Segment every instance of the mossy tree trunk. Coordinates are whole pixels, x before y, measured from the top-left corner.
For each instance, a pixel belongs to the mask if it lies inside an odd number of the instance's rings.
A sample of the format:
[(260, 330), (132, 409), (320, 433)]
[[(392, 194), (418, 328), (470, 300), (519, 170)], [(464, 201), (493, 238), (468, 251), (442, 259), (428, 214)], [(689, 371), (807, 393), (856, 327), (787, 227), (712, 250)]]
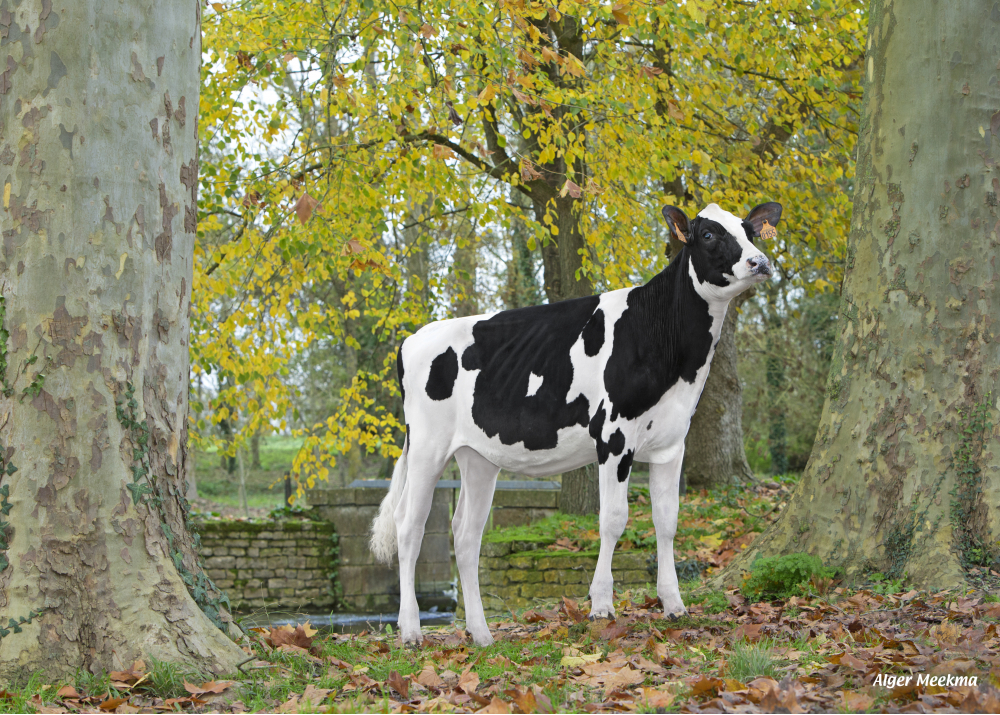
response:
[(728, 310), (709, 374), (685, 440), (683, 475), (687, 486), (695, 489), (742, 485), (754, 479), (747, 460), (743, 440), (742, 417), (743, 401), (741, 385), (737, 369), (737, 351), (735, 337), (739, 307), (745, 299), (746, 293), (733, 301)]
[[(81, 668), (99, 673), (151, 656), (207, 671), (232, 671), (245, 654), (203, 612), (184, 584), (206, 586), (186, 523), (189, 307), (197, 210), (197, 122), (199, 99), (200, 3), (196, 0), (174, 2), (78, 0), (56, 6), (46, 0), (24, 0), (0, 5), (0, 46), (9, 66), (0, 83), (0, 184), (3, 188), (2, 315), (3, 392), (0, 405), (3, 504), (10, 520), (0, 544), (0, 610), (5, 620), (44, 611), (31, 622), (0, 637), (0, 681), (39, 671), (62, 678)], [(220, 614), (203, 600), (202, 606), (220, 623)]]
[(902, 577), (917, 587), (952, 587), (963, 580), (965, 565), (992, 561), (1000, 524), (1000, 445), (996, 425), (1000, 355), (997, 350), (1000, 297), (998, 195), (1000, 191), (1000, 91), (996, 68), (1000, 53), (1000, 26), (993, 1), (906, 3), (878, 0), (872, 2), (865, 67), (866, 82), (847, 270), (843, 289), (840, 338), (835, 351), (824, 410), (811, 458), (799, 485), (779, 520), (718, 577), (716, 583), (735, 581), (757, 555), (810, 552), (854, 579), (870, 571)]

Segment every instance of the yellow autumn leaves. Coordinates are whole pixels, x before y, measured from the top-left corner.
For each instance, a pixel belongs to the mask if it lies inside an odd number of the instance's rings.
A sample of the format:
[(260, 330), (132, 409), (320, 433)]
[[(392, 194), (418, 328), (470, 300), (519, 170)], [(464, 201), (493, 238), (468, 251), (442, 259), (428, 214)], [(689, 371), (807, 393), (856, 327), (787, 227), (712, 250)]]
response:
[[(525, 226), (533, 249), (561, 239), (555, 206), (526, 212), (512, 195), (533, 183), (552, 183), (554, 198), (570, 202), (585, 244), (582, 269), (600, 291), (641, 282), (663, 267), (666, 235), (657, 214), (668, 200), (693, 213), (710, 201), (740, 212), (763, 200), (778, 200), (786, 207), (777, 244), (766, 247), (790, 282), (808, 290), (838, 284), (849, 215), (849, 188), (859, 97), (864, 3), (792, 0), (753, 3), (701, 0), (657, 4), (511, 0), (496, 4), (466, 4), (435, 0), (393, 6), (377, 0), (303, 3), (288, 0), (214, 2), (204, 17), (205, 79), (201, 107), (201, 208), (194, 285), (192, 360), (206, 390), (195, 432), (204, 445), (216, 437), (220, 415), (237, 416), (237, 444), (253, 431), (297, 427), (306, 441), (295, 467), (307, 480), (323, 476), (354, 445), (389, 457), (398, 452), (399, 396), (394, 377), (395, 352), (403, 336), (450, 309), (449, 278), (456, 246), (474, 237), (498, 236), (509, 244), (512, 226)], [(338, 384), (324, 419), (295, 417), (310, 381), (297, 371), (297, 360), (327, 349)]]

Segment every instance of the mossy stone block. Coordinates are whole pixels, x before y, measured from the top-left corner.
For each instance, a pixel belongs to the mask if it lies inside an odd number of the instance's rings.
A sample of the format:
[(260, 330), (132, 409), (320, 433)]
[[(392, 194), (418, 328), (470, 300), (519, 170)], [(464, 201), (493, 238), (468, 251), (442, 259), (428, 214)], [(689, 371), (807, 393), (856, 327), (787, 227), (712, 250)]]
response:
[(536, 569), (536, 560), (529, 555), (519, 554), (514, 554), (508, 557), (507, 561), (511, 569)]
[(510, 543), (502, 542), (483, 542), (481, 549), (481, 557), (491, 558), (504, 557), (511, 553), (511, 547)]
[(646, 569), (641, 570), (613, 571), (613, 577), (616, 585), (628, 587), (644, 586), (651, 583), (655, 584), (655, 575), (651, 575)]
[(510, 569), (506, 573), (510, 583), (541, 583), (543, 580), (542, 572), (535, 570)]
[(538, 558), (536, 562), (537, 568), (541, 570), (556, 569), (572, 569), (577, 568), (583, 570), (592, 570), (596, 567), (597, 559), (595, 556), (582, 556), (568, 553), (565, 555), (554, 555)]
[(514, 490), (497, 490), (494, 495), (493, 503), (494, 507), (541, 508), (553, 509), (557, 508), (559, 490), (554, 489), (548, 490), (528, 490), (516, 489)]
[(624, 570), (646, 570), (650, 556), (655, 559), (655, 552), (647, 551), (626, 551), (615, 553), (612, 560), (612, 568)]

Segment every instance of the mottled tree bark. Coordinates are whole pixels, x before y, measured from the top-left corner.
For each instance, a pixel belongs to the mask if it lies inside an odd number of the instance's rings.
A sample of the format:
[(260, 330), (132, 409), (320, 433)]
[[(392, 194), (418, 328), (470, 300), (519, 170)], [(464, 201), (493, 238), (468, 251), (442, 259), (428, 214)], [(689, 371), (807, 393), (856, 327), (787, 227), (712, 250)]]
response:
[(253, 434), (251, 438), (251, 468), (259, 470), (261, 469), (260, 454), (260, 449), (261, 435), (259, 431)]
[(745, 294), (733, 301), (728, 310), (706, 383), (686, 437), (683, 472), (687, 487), (706, 488), (744, 484), (754, 478), (745, 455), (742, 424), (742, 388), (737, 370), (737, 353), (735, 338), (739, 304), (743, 302)]
[(562, 475), (559, 508), (561, 512), (568, 514), (593, 514), (598, 512), (600, 504), (600, 495), (597, 463), (592, 464), (573, 470)]
[(189, 307), (197, 210), (197, 128), (200, 52), (200, 10), (198, 0), (176, 2), (77, 0), (54, 4), (45, 0), (0, 3), (0, 47), (8, 65), (0, 80), (0, 184), (3, 188), (2, 323), (8, 334), (0, 417), (4, 467), (3, 486), (8, 492), (7, 566), (0, 572), (0, 614), (17, 618), (43, 608), (41, 617), (0, 639), (0, 680), (36, 671), (62, 677), (81, 667), (96, 672), (149, 656), (212, 671), (231, 671), (244, 654), (195, 603), (183, 579), (205, 586), (186, 521)]
[[(990, 547), (1000, 532), (1000, 451), (995, 404), (1000, 393), (997, 321), (1000, 314), (1000, 275), (997, 264), (1000, 139), (1000, 88), (995, 67), (1000, 54), (1000, 27), (993, 0), (948, 3), (941, 0), (902, 4), (877, 0), (872, 3), (865, 68), (866, 82), (851, 233), (841, 313), (841, 334), (834, 354), (825, 406), (812, 456), (795, 494), (778, 521), (719, 576), (717, 583), (736, 580), (757, 556), (806, 551), (841, 569), (850, 581), (870, 570), (908, 578), (916, 587), (941, 588), (961, 583), (974, 546)], [(994, 427), (974, 426), (976, 414), (986, 412)]]
[(453, 293), (453, 313), (455, 317), (461, 317), (474, 316), (479, 314), (478, 294), (476, 285), (478, 268), (478, 253), (479, 243), (474, 231), (470, 230), (468, 235), (458, 240), (453, 261), (453, 275), (452, 279)]

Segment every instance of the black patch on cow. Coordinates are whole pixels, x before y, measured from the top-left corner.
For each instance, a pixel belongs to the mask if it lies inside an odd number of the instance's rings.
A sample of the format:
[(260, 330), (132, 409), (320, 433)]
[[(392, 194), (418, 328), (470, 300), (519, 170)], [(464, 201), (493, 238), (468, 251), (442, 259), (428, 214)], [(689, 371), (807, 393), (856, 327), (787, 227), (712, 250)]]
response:
[(404, 370), (402, 355), (402, 345), (397, 353), (397, 373), (401, 394), (401, 398), (405, 405), (405, 389), (403, 384)]
[(754, 230), (753, 225), (749, 222), (743, 219), (742, 226), (746, 234), (748, 240), (753, 244), (754, 242)]
[(589, 357), (596, 356), (599, 352), (604, 343), (605, 327), (604, 313), (601, 309), (597, 309), (592, 316), (584, 328), (582, 334), (585, 354)]
[(618, 465), (617, 476), (619, 482), (624, 482), (629, 476), (633, 461), (633, 450), (629, 449), (624, 455)]
[(650, 421), (647, 426), (647, 431), (651, 430), (651, 429), (653, 425), (653, 420), (650, 420)]
[[(521, 441), (528, 450), (552, 449), (558, 445), (558, 429), (576, 425), (587, 426), (589, 418), (589, 402), (582, 394), (567, 405), (568, 392), (573, 380), (573, 368), (569, 352), (599, 305), (599, 295), (555, 303), (503, 311), (488, 319), (478, 321), (473, 327), (474, 342), (462, 354), (462, 367), (467, 370), (480, 370), (476, 378), (472, 411), (473, 421), (490, 437), (498, 435), (502, 444), (511, 445)], [(543, 377), (542, 385), (534, 395), (526, 396), (530, 373)]]
[(454, 384), (458, 374), (458, 355), (452, 347), (448, 347), (445, 351), (438, 355), (432, 362), (426, 388), (426, 393), (431, 399), (441, 401), (449, 398), (453, 395)]
[(605, 464), (611, 454), (618, 456), (625, 449), (625, 436), (619, 428), (609, 437), (607, 442), (603, 442), (602, 435), (606, 414), (602, 400), (589, 424), (589, 433), (594, 440), (597, 451), (599, 464)]
[(722, 224), (703, 217), (697, 217), (690, 223), (690, 234), (691, 238), (685, 248), (698, 276), (701, 281), (724, 287), (730, 285), (730, 277), (734, 277), (734, 268), (742, 256), (742, 250), (736, 237), (730, 235)]
[(713, 319), (708, 310), (708, 304), (695, 290), (688, 266), (692, 258), (686, 245), (678, 257), (665, 269), (644, 286), (632, 290), (627, 296), (627, 308), (615, 324), (613, 349), (604, 373), (604, 382), (609, 398), (612, 422), (619, 414), (628, 419), (635, 419), (654, 406), (679, 379), (693, 384), (698, 370), (705, 364), (714, 341), (710, 332)]

